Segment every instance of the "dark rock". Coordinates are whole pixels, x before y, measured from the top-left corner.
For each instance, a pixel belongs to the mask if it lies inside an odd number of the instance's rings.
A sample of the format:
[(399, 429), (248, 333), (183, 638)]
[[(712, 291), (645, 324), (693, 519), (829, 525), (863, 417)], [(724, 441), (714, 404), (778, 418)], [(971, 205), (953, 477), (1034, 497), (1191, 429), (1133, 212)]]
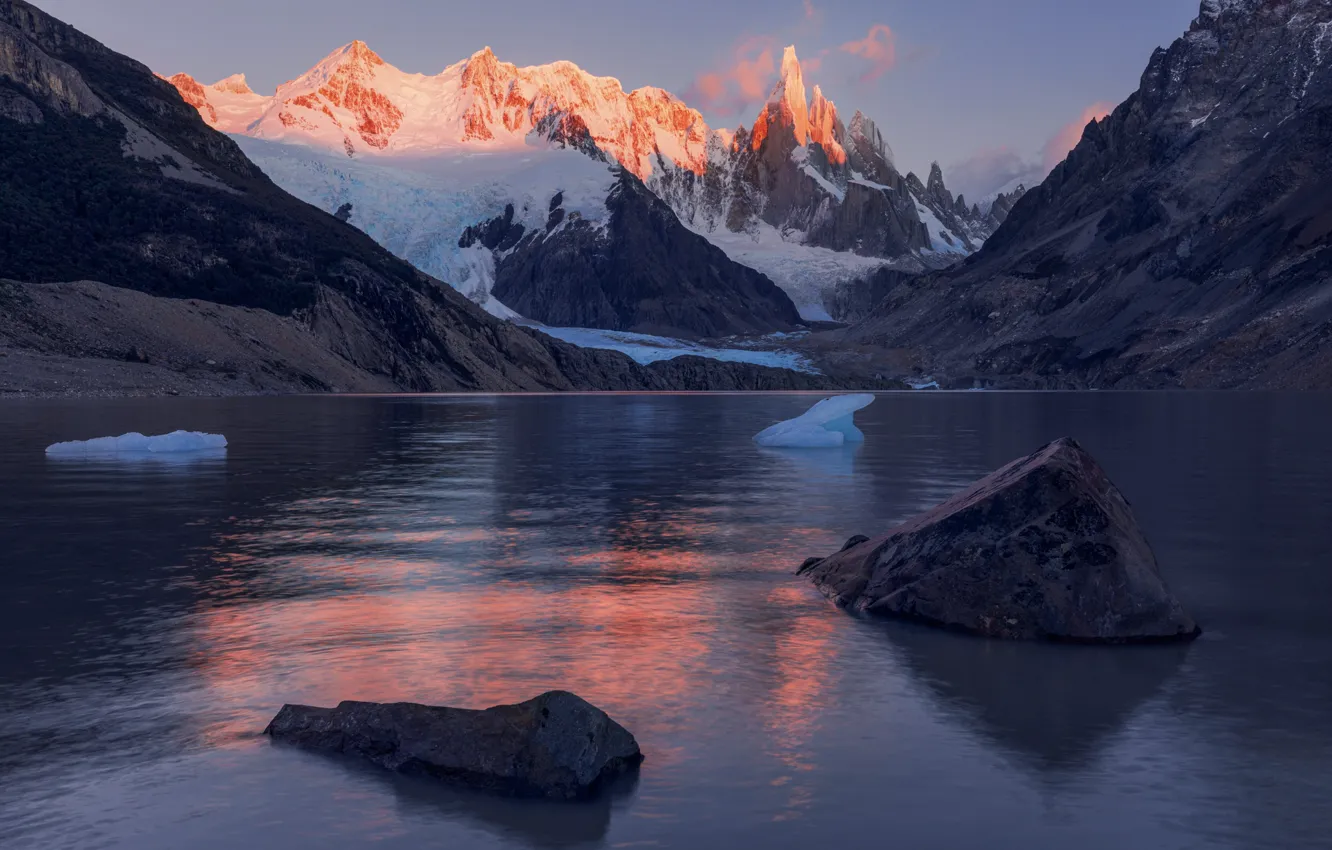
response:
[(900, 286), (909, 286), (919, 275), (889, 267), (882, 267), (864, 277), (840, 283), (824, 297), (824, 307), (835, 320), (846, 322), (853, 322), (861, 320), (872, 314), (876, 306), (886, 297)]
[(406, 774), (426, 775), (508, 795), (573, 799), (590, 797), (606, 782), (636, 767), (644, 759), (633, 736), (601, 710), (571, 693), (554, 691), (519, 704), (498, 706), (481, 711), (403, 703), (342, 702), (334, 709), (285, 704), (265, 730), (267, 736), (313, 750), (360, 756), (390, 770)]
[(998, 638), (1060, 640), (1095, 643), (1147, 642), (1192, 639), (1201, 631), (1162, 580), (1153, 552), (1138, 527), (1128, 503), (1093, 458), (1072, 439), (1064, 438), (995, 472), (943, 504), (899, 526), (884, 537), (865, 541), (803, 570), (835, 604), (856, 612), (915, 620)]
[(478, 244), (492, 251), (505, 251), (515, 246), (525, 233), (523, 225), (514, 221), (515, 211), (514, 204), (510, 203), (505, 206), (503, 214), (485, 222), (465, 228), (458, 244), (460, 248), (466, 248)]
[(38, 124), (44, 121), (43, 113), (37, 104), (15, 91), (4, 87), (0, 87), (0, 120), (6, 119), (21, 124)]
[(863, 543), (868, 542), (869, 538), (863, 535), (855, 535), (846, 542), (840, 551), (844, 552), (857, 546)]
[[(765, 275), (731, 260), (724, 252), (684, 226), (669, 206), (647, 189), (632, 173), (622, 169), (607, 201), (609, 220), (603, 224), (582, 219), (557, 206), (551, 211), (546, 231), (529, 233), (497, 261), (494, 296), (524, 317), (557, 327), (588, 327), (692, 338), (793, 330), (801, 320), (791, 299)], [(482, 226), (487, 232), (499, 226), (493, 222)]]
[[(1080, 142), (1042, 183), (1019, 197), (997, 199), (990, 214), (1007, 217), (975, 256), (898, 298), (886, 300), (844, 340), (863, 347), (878, 344), (921, 351), (935, 374), (994, 381), (1004, 387), (1332, 389), (1332, 301), (1325, 296), (1332, 273), (1332, 89), (1332, 2), (1204, 1), (1187, 34), (1152, 55), (1137, 90), (1107, 116), (1084, 127)], [(1069, 355), (1049, 358), (1047, 341), (1056, 341)]]
[(345, 202), (338, 208), (334, 214), (334, 217), (340, 221), (347, 222), (350, 220), (352, 214), (353, 206), (350, 202)]

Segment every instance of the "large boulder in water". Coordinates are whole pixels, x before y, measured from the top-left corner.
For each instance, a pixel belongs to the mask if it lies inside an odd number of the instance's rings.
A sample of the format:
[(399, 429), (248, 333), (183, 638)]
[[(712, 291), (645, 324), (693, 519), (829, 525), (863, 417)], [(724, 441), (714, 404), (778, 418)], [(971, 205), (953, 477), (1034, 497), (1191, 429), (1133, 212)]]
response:
[(1135, 521), (1129, 504), (1094, 459), (1073, 440), (1065, 437), (995, 472), (939, 506), (874, 539), (854, 537), (842, 551), (826, 559), (810, 559), (800, 570), (839, 606), (856, 612), (910, 619), (998, 638), (1118, 643), (1191, 639), (1201, 631), (1164, 583), (1152, 550)]
[(285, 704), (264, 732), (273, 738), (314, 750), (357, 755), (396, 772), (432, 776), (508, 795), (574, 799), (590, 796), (605, 782), (636, 767), (644, 758), (634, 737), (607, 714), (574, 694), (555, 690), (519, 704), (476, 710), (397, 703), (343, 702), (331, 709)]

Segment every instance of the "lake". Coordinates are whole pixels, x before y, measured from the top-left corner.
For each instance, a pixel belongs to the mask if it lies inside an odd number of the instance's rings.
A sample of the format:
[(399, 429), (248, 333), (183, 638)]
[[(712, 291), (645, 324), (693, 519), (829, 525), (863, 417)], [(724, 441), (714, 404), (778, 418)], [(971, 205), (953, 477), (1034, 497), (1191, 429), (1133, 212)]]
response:
[[(0, 847), (19, 848), (737, 848), (1328, 848), (1332, 823), (1332, 395), (911, 393), (883, 395), (857, 418), (868, 439), (860, 448), (798, 452), (757, 449), (751, 435), (808, 407), (817, 395), (721, 395), (0, 401)], [(794, 571), (806, 557), (831, 554), (852, 534), (876, 534), (1061, 435), (1077, 436), (1131, 500), (1170, 585), (1206, 630), (1193, 645), (1104, 648), (996, 643), (904, 624), (858, 620), (836, 610)], [(285, 701), (329, 706), (344, 698), (482, 707), (526, 699), (554, 687), (574, 691), (607, 710), (636, 735), (647, 757), (637, 781), (586, 805), (494, 799), (270, 744), (259, 732)], [(223, 455), (140, 461), (47, 460), (43, 447), (58, 440), (179, 428), (225, 433), (232, 444)]]

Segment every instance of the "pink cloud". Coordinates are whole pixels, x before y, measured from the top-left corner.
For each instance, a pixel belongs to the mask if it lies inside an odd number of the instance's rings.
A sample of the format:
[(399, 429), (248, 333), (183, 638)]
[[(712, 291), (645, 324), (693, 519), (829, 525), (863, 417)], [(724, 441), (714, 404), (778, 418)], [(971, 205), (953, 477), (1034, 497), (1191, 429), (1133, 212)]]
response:
[(1104, 102), (1097, 102), (1086, 108), (1078, 119), (1061, 128), (1049, 141), (1043, 150), (1043, 161), (1047, 172), (1063, 161), (1081, 140), (1086, 126), (1092, 121), (1100, 121), (1113, 111), (1115, 104)]
[(806, 20), (816, 20), (820, 14), (820, 10), (809, 0), (803, 0), (804, 15)]
[(695, 107), (722, 115), (733, 115), (748, 105), (765, 97), (776, 73), (776, 40), (769, 36), (758, 36), (742, 40), (733, 47), (731, 57), (725, 67), (700, 74), (685, 93), (684, 99)]
[(896, 40), (895, 35), (889, 26), (882, 24), (875, 24), (870, 27), (865, 39), (849, 42), (840, 46), (839, 50), (858, 57), (869, 63), (869, 68), (860, 75), (860, 82), (864, 83), (876, 80), (895, 67), (897, 60)]

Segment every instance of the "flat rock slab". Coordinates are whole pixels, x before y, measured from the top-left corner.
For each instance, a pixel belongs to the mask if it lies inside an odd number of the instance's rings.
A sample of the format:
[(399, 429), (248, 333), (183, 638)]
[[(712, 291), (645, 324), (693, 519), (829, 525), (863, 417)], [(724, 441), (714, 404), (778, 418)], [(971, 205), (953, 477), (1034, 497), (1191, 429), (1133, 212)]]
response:
[(644, 759), (634, 737), (604, 712), (572, 693), (553, 691), (519, 704), (476, 710), (399, 703), (341, 702), (335, 709), (285, 704), (265, 730), (272, 738), (313, 750), (360, 756), (390, 770), (408, 774), (427, 775), (506, 795), (574, 799), (591, 796), (603, 783), (636, 767)]
[(874, 539), (855, 537), (838, 553), (825, 559), (809, 559), (799, 570), (840, 607), (859, 613), (910, 619), (996, 638), (1057, 640), (1096, 643), (1120, 643), (1188, 640), (1202, 631), (1166, 586), (1152, 551), (1135, 520), (1130, 505), (1093, 458), (1071, 438), (1063, 438), (999, 470), (939, 506)]

